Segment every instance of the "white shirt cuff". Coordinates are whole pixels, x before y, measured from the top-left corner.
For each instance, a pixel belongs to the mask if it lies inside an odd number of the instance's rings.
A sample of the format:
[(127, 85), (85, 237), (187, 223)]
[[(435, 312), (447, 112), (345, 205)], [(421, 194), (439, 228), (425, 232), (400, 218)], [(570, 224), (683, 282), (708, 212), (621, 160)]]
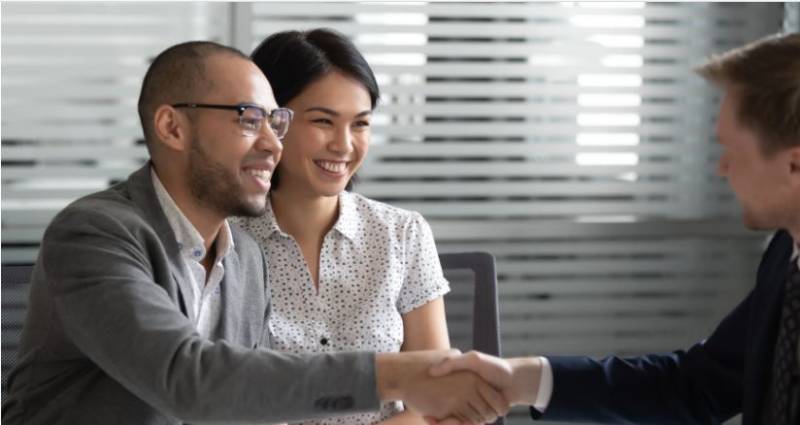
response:
[(552, 395), (553, 385), (553, 378), (551, 366), (546, 357), (539, 357), (542, 366), (539, 385), (536, 399), (533, 407), (539, 412), (544, 413), (548, 406)]

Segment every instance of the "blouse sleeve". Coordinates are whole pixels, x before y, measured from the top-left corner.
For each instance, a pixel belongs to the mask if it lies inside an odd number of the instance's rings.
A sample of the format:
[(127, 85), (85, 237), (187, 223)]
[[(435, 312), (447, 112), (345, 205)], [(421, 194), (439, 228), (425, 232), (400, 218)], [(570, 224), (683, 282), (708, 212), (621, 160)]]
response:
[(405, 262), (404, 279), (397, 303), (398, 310), (403, 315), (421, 306), (442, 296), (450, 291), (449, 283), (445, 278), (440, 264), (432, 232), (429, 225), (420, 214), (414, 213), (411, 219), (407, 224), (404, 237), (405, 245)]

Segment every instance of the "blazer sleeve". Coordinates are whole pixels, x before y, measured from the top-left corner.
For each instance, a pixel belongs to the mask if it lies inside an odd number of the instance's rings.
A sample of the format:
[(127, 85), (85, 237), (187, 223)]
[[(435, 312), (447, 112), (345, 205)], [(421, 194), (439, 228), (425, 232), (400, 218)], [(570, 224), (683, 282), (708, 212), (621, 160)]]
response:
[(73, 208), (63, 211), (48, 229), (41, 249), (40, 264), (65, 336), (84, 355), (125, 388), (162, 412), (187, 422), (275, 422), (379, 409), (379, 401), (376, 393), (374, 353), (351, 353), (308, 355), (291, 355), (239, 346), (223, 340), (212, 342), (201, 337), (163, 287), (154, 282), (152, 261), (160, 261), (155, 238), (141, 236), (153, 230), (143, 223), (137, 224), (122, 208), (113, 215), (98, 208)]
[(583, 357), (548, 357), (553, 370), (554, 386), (551, 401), (546, 411), (541, 415), (534, 413), (534, 417), (546, 420), (567, 420), (622, 424), (702, 424), (721, 423), (741, 411), (742, 399), (742, 385), (745, 353), (743, 341), (753, 297), (752, 291), (718, 326), (709, 338), (693, 346), (687, 351), (676, 351), (672, 353), (628, 358), (610, 357), (599, 360)]
[(533, 418), (592, 421), (606, 423), (670, 424), (674, 423), (697, 424), (721, 423), (746, 409), (745, 403), (757, 396), (762, 385), (754, 380), (752, 370), (745, 376), (746, 366), (759, 365), (771, 359), (771, 350), (764, 347), (765, 341), (770, 340), (779, 316), (780, 285), (785, 277), (784, 270), (792, 251), (792, 237), (782, 229), (774, 235), (759, 264), (756, 285), (742, 302), (724, 318), (709, 337), (685, 351), (629, 358), (608, 357), (599, 361), (584, 357), (549, 357), (554, 377), (553, 394), (547, 410), (542, 415), (532, 411)]

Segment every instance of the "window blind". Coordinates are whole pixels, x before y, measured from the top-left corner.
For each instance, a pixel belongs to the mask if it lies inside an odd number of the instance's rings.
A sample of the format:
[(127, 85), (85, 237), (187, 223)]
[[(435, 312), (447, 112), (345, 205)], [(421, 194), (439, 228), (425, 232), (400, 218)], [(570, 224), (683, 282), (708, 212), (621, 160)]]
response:
[[(272, 32), (325, 26), (348, 34), (365, 54), (376, 73), (383, 93), (373, 124), (373, 142), (356, 191), (397, 206), (420, 211), (432, 224), (440, 251), (486, 250), (497, 256), (503, 350), (506, 355), (555, 354), (623, 355), (683, 348), (703, 337), (752, 285), (764, 236), (743, 231), (736, 203), (724, 181), (715, 175), (717, 148), (713, 132), (718, 99), (717, 93), (691, 70), (710, 55), (780, 30), (783, 16), (781, 4), (635, 3), (422, 3), (243, 4), (238, 16), (250, 16), (250, 33), (239, 33), (237, 40), (249, 50)], [(469, 332), (468, 322), (456, 320), (470, 307), (447, 303), (451, 336), (457, 342)], [(511, 416), (511, 423), (530, 423), (522, 410)]]
[[(373, 142), (356, 191), (397, 206), (420, 211), (431, 223), (440, 251), (486, 250), (497, 256), (504, 354), (631, 354), (683, 347), (704, 336), (752, 285), (764, 235), (743, 230), (731, 191), (714, 173), (717, 149), (713, 132), (718, 94), (690, 70), (708, 56), (780, 30), (785, 21), (783, 3), (438, 3), (434, 2), (374, 3), (7, 3), (2, 6), (2, 263), (26, 263), (34, 260), (45, 224), (69, 201), (124, 178), (146, 158), (135, 108), (139, 86), (149, 59), (167, 46), (186, 39), (209, 38), (232, 43), (247, 52), (271, 32), (327, 26), (351, 36), (376, 72), (383, 93), (373, 123)], [(468, 328), (462, 305), (448, 304), (452, 337), (457, 341)], [(511, 423), (529, 423), (523, 414), (512, 417)]]
[(229, 6), (221, 3), (175, 3), (101, 2), (37, 3), (13, 2), (2, 5), (2, 263), (29, 263), (34, 260), (44, 228), (56, 212), (78, 197), (101, 189), (124, 178), (147, 158), (136, 108), (142, 78), (150, 62), (160, 51), (173, 44), (194, 39), (222, 39), (228, 36)]

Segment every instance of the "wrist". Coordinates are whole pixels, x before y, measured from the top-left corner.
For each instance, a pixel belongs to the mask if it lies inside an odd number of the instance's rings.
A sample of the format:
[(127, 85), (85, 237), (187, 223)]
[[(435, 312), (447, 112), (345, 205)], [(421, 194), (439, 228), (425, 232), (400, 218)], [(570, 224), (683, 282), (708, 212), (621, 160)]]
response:
[(376, 355), (376, 385), (379, 399), (383, 402), (403, 400), (401, 379), (402, 373), (399, 372), (401, 368), (400, 363), (403, 360), (395, 353), (381, 353)]
[(539, 357), (527, 357), (523, 358), (513, 358), (508, 360), (512, 369), (512, 385), (513, 391), (509, 402), (513, 405), (534, 405), (538, 394), (542, 363)]

